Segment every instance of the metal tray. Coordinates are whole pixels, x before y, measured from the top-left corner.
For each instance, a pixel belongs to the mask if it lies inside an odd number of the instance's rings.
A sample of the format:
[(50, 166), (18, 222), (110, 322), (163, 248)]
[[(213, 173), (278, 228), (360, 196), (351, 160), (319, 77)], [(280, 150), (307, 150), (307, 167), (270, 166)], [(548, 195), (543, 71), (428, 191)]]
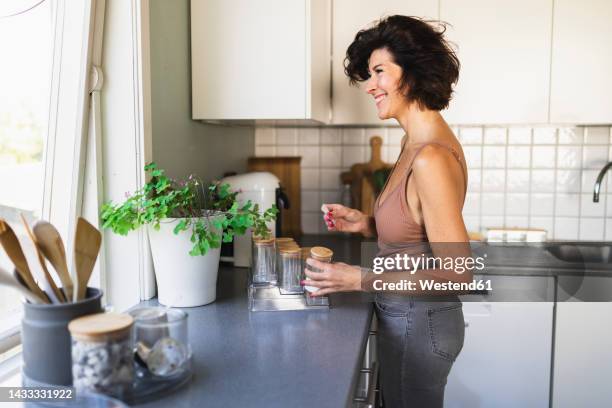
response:
[(280, 290), (277, 286), (271, 285), (257, 285), (251, 284), (248, 289), (249, 303), (249, 309), (254, 312), (267, 311), (313, 310), (330, 310), (329, 300), (327, 297), (319, 298), (318, 304), (308, 304), (307, 300), (304, 294), (281, 294)]

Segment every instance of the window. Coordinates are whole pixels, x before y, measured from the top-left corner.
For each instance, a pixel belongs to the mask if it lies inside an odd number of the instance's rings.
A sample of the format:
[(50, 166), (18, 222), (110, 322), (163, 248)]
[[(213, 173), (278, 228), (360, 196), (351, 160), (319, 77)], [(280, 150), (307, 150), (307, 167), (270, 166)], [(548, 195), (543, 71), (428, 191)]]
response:
[[(0, 216), (9, 222), (25, 248), (26, 253), (31, 253), (33, 248), (20, 221), (19, 214), (23, 213), (30, 221), (41, 217), (42, 212), (47, 138), (49, 119), (49, 104), (51, 85), (54, 20), (54, 0), (39, 1), (4, 1), (0, 7), (0, 52), (3, 62), (0, 66), (0, 150)], [(20, 296), (13, 290), (0, 285), (0, 335), (5, 330), (17, 325), (21, 313)], [(12, 272), (12, 264), (4, 252), (0, 250), (0, 267)]]
[[(104, 3), (93, 0), (1, 0), (0, 5), (0, 52), (3, 60), (0, 67), (0, 217), (8, 221), (18, 236), (35, 277), (42, 276), (40, 264), (19, 217), (22, 212), (31, 223), (40, 218), (48, 220), (54, 224), (64, 239), (69, 260), (71, 251), (71, 236), (82, 199), (82, 184), (84, 169), (84, 141), (87, 131), (87, 115), (89, 104), (88, 84), (91, 54), (93, 24), (96, 4), (100, 5), (102, 17)], [(19, 340), (18, 330), (21, 311), (20, 296), (13, 291), (0, 286), (0, 354)], [(12, 264), (4, 252), (0, 249), (0, 266), (12, 272)], [(40, 286), (44, 288), (44, 279), (38, 279)]]

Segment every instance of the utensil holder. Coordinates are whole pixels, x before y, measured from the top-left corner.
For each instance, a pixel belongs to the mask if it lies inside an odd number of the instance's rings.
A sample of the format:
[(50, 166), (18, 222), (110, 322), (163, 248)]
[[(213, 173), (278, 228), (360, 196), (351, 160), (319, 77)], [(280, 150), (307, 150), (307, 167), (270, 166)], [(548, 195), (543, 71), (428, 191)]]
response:
[(72, 386), (72, 380), (71, 337), (67, 327), (69, 322), (75, 318), (91, 314), (104, 312), (101, 303), (102, 293), (100, 289), (88, 287), (85, 299), (74, 303), (52, 304), (38, 304), (24, 303), (24, 315), (22, 321), (22, 346), (24, 385), (43, 383), (53, 385)]

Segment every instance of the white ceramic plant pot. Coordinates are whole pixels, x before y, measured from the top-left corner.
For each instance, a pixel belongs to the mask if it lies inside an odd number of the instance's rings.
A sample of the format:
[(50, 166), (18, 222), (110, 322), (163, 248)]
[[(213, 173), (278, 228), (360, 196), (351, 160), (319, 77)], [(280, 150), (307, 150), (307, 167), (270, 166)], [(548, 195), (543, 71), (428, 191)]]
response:
[(160, 304), (171, 307), (193, 307), (212, 303), (216, 298), (216, 288), (219, 265), (220, 248), (210, 249), (204, 256), (191, 256), (189, 252), (194, 244), (190, 241), (191, 235), (191, 230), (180, 232), (177, 236), (172, 232), (180, 219), (170, 218), (160, 222), (160, 228), (157, 232), (152, 225), (148, 225), (148, 231), (158, 291), (158, 300)]

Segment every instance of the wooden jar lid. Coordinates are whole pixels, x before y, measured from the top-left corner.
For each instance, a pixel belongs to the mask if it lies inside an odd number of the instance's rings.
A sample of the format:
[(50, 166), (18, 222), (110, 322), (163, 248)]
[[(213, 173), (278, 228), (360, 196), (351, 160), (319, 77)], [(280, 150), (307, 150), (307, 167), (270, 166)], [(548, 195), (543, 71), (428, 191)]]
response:
[(275, 241), (275, 239), (273, 238), (253, 238), (253, 243), (254, 241), (255, 245), (262, 246), (266, 246), (273, 245)]
[(312, 247), (310, 251), (310, 255), (315, 259), (323, 261), (330, 261), (333, 255), (333, 251), (328, 248), (319, 246), (314, 246), (316, 247)]
[(292, 246), (284, 246), (279, 248), (279, 253), (282, 255), (296, 255), (300, 253), (300, 247), (296, 245)]
[(278, 244), (287, 243), (295, 243), (295, 242), (294, 238), (288, 237), (279, 237), (275, 239)]
[(77, 318), (71, 321), (67, 327), (73, 337), (77, 339), (88, 340), (93, 340), (107, 338), (115, 338), (124, 336), (133, 324), (133, 317), (127, 314), (111, 313), (98, 313)]

